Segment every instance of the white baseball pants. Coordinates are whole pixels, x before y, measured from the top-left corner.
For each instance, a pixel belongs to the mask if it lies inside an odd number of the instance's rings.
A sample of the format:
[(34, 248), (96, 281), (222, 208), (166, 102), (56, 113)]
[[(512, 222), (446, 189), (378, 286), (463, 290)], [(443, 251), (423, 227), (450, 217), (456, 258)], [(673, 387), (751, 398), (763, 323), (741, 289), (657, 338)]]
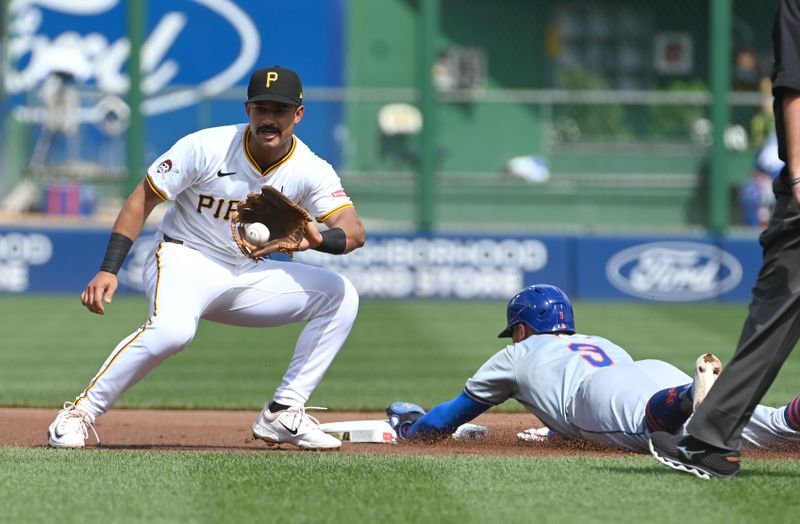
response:
[(303, 264), (268, 260), (258, 264), (249, 264), (241, 268), (221, 262), (194, 249), (176, 243), (162, 242), (156, 244), (145, 264), (144, 281), (150, 308), (148, 320), (142, 327), (119, 343), (86, 389), (76, 400), (76, 404), (94, 419), (111, 408), (122, 393), (141, 380), (161, 362), (185, 348), (193, 339), (201, 318), (230, 325), (250, 327), (272, 327), (297, 322), (308, 321), (298, 339), (288, 368), (272, 400), (285, 405), (304, 404), (319, 383), (349, 334), (357, 313), (358, 295), (352, 284), (344, 277), (331, 271)]

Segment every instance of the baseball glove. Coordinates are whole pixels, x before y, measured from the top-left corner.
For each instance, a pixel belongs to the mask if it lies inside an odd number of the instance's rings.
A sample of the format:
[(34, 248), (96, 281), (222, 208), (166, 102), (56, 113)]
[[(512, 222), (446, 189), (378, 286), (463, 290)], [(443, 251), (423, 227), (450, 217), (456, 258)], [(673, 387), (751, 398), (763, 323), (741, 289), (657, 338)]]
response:
[[(307, 228), (308, 224), (312, 219), (307, 211), (276, 189), (270, 186), (263, 186), (260, 193), (250, 193), (245, 200), (239, 203), (236, 210), (231, 214), (231, 227), (234, 240), (242, 253), (255, 260), (259, 260), (263, 257), (275, 252), (282, 252), (291, 256), (294, 251), (298, 250)], [(255, 222), (260, 222), (267, 226), (270, 232), (270, 240), (263, 244), (256, 245), (248, 241), (245, 232), (245, 225)]]

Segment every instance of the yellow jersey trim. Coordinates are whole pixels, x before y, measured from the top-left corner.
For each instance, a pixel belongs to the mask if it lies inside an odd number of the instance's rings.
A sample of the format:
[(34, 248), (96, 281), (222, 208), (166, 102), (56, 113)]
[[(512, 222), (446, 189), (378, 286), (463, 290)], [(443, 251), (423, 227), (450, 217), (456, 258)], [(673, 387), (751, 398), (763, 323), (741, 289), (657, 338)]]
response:
[(153, 310), (153, 314), (148, 321), (149, 324), (152, 324), (153, 320), (158, 314), (158, 310), (161, 270), (162, 272), (162, 255), (163, 241), (159, 246), (159, 247), (156, 251), (155, 255), (157, 266), (157, 275), (155, 288)]
[(161, 253), (164, 243), (162, 242), (159, 246), (156, 252), (157, 266), (157, 273), (156, 288), (154, 298), (153, 314), (148, 320), (146, 324), (139, 328), (138, 332), (123, 346), (115, 353), (108, 363), (92, 380), (87, 388), (76, 399), (74, 403), (77, 407), (79, 402), (87, 398), (89, 391), (95, 386), (97, 382), (110, 368), (121, 354), (135, 342), (146, 330), (147, 326), (151, 324), (158, 313), (158, 297), (160, 284), (161, 270)]
[(333, 209), (325, 214), (318, 217), (316, 219), (317, 222), (322, 223), (336, 213), (346, 208), (354, 207), (353, 203), (346, 203)]
[(165, 201), (169, 200), (167, 196), (163, 194), (163, 193), (155, 184), (152, 180), (149, 175), (146, 175), (145, 179), (148, 185), (155, 194), (160, 198)]
[(261, 173), (261, 176), (266, 176), (279, 167), (288, 161), (295, 151), (297, 144), (297, 138), (292, 134), (292, 144), (287, 154), (263, 170), (261, 168), (259, 164), (255, 160), (248, 146), (250, 131), (249, 124), (245, 129), (243, 137), (243, 147), (245, 156), (254, 168)]

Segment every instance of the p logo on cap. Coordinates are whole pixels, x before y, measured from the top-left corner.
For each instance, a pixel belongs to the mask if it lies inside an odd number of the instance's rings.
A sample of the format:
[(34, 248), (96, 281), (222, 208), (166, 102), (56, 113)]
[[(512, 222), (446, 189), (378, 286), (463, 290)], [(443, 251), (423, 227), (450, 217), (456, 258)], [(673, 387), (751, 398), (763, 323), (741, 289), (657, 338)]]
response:
[(252, 73), (248, 87), (248, 97), (247, 102), (254, 102), (271, 101), (298, 106), (302, 104), (303, 97), (302, 86), (299, 76), (293, 71), (279, 66), (257, 69)]

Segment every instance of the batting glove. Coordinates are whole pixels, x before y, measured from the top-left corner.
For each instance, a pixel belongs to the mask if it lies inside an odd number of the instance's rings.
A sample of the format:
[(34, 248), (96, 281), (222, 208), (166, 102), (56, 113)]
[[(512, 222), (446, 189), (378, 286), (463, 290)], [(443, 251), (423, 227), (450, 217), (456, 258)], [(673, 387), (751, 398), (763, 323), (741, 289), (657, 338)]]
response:
[(407, 402), (394, 402), (385, 410), (388, 417), (388, 422), (397, 434), (398, 439), (403, 440), (409, 428), (426, 413), (421, 407), (415, 404)]

